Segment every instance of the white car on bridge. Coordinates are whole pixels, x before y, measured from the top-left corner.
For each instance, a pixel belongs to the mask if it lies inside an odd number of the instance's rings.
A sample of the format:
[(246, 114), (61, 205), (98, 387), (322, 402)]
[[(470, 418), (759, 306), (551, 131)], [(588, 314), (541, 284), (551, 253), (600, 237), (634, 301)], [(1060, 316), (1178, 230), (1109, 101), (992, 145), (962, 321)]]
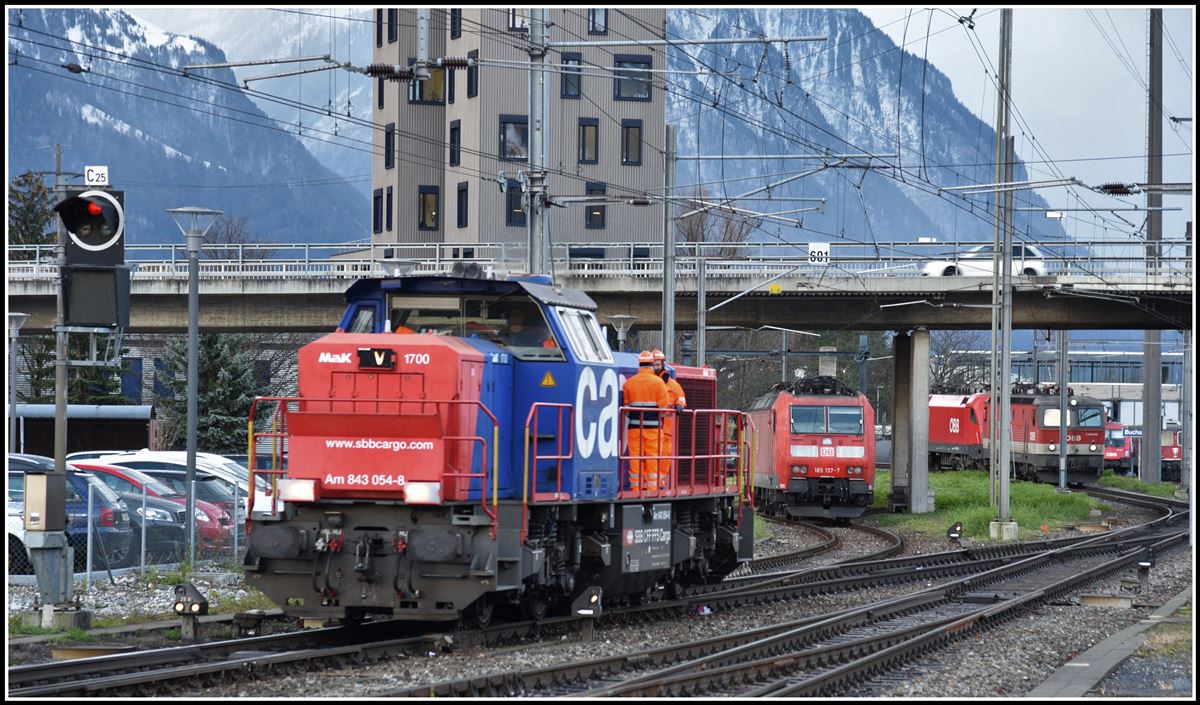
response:
[[(932, 260), (924, 264), (922, 276), (992, 276), (994, 271), (994, 245), (978, 245), (951, 259)], [(1042, 252), (1032, 245), (1016, 244), (1012, 246), (1012, 274), (1016, 276), (1047, 276), (1045, 257)]]

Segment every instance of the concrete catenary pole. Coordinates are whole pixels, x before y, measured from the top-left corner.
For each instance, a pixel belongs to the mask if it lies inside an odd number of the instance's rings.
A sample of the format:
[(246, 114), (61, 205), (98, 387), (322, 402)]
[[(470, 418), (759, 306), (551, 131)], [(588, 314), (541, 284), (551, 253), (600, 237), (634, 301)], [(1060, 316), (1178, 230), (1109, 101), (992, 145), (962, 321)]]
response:
[[(1144, 334), (1143, 377), (1143, 415), (1139, 478), (1145, 482), (1158, 482), (1161, 478), (1161, 393), (1162, 389), (1161, 368), (1161, 331), (1148, 329)], [(1149, 51), (1150, 77), (1148, 103), (1148, 154), (1147, 183), (1153, 185), (1162, 184), (1162, 13), (1161, 9), (1149, 9)], [(1162, 232), (1161, 192), (1151, 187), (1147, 192), (1146, 202), (1147, 206), (1146, 252), (1148, 273), (1152, 275), (1157, 266)]]
[(663, 253), (662, 344), (661, 349), (668, 361), (674, 361), (675, 325), (675, 235), (672, 217), (671, 191), (674, 184), (676, 134), (674, 125), (665, 124), (664, 159), (663, 222)]

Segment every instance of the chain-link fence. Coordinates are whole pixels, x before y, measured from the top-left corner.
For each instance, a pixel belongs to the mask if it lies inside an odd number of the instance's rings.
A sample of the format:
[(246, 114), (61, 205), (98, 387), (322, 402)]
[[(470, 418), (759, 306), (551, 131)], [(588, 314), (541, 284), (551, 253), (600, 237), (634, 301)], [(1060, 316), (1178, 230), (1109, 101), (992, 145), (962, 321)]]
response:
[[(74, 573), (89, 586), (92, 580), (107, 578), (110, 574), (129, 572), (144, 574), (149, 570), (172, 570), (187, 562), (197, 565), (219, 565), (231, 570), (239, 570), (246, 545), (245, 510), (241, 499), (230, 503), (228, 508), (198, 501), (190, 521), (194, 529), (194, 562), (189, 555), (189, 525), (185, 502), (151, 496), (144, 485), (138, 494), (122, 494), (116, 503), (106, 502), (103, 488), (99, 491), (89, 482), (87, 496), (74, 507), (68, 502), (67, 544), (74, 550)], [(8, 510), (9, 576), (23, 582), (32, 581), (35, 574), (34, 564), (25, 543), (24, 510), (22, 503), (10, 499)], [(23, 581), (17, 576), (31, 576)]]

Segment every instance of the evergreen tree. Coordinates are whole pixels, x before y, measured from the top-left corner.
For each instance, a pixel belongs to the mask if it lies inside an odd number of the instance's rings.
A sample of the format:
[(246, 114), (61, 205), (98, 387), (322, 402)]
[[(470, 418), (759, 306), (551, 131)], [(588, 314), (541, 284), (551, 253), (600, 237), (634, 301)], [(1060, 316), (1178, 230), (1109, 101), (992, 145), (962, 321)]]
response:
[[(127, 348), (121, 348), (122, 364), (117, 368), (89, 367), (71, 367), (68, 371), (68, 404), (127, 405), (133, 403), (121, 392), (121, 376), (129, 366), (123, 357), (129, 352)], [(29, 392), (18, 391), (18, 397), (25, 403), (50, 404), (55, 403), (55, 374), (54, 370), (55, 352), (55, 341), (52, 335), (22, 336), (19, 353), (29, 386)], [(71, 360), (83, 360), (89, 356), (89, 343), (86, 335), (72, 334), (68, 340), (68, 355)]]
[[(46, 185), (41, 177), (30, 170), (14, 178), (10, 186), (8, 201), (8, 239), (10, 245), (54, 244), (56, 239), (56, 216), (53, 210), (53, 193)], [(9, 260), (25, 261), (33, 259), (33, 253), (18, 251), (9, 253)]]
[[(248, 416), (253, 399), (262, 390), (255, 374), (255, 352), (251, 336), (243, 334), (200, 334), (198, 338), (197, 449), (205, 452), (240, 453), (247, 448)], [(157, 373), (160, 381), (172, 394), (156, 395), (164, 448), (183, 448), (186, 443), (187, 413), (187, 338), (175, 338), (167, 342), (164, 352), (164, 369)]]

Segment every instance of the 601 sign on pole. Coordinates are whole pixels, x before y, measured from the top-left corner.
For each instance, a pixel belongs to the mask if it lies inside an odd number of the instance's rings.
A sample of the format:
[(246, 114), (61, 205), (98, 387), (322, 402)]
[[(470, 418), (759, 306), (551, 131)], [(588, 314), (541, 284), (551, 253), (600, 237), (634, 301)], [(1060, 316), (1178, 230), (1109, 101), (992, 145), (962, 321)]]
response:
[(830, 242), (818, 243), (814, 242), (809, 244), (808, 249), (808, 260), (810, 264), (815, 264), (828, 265), (830, 262)]

